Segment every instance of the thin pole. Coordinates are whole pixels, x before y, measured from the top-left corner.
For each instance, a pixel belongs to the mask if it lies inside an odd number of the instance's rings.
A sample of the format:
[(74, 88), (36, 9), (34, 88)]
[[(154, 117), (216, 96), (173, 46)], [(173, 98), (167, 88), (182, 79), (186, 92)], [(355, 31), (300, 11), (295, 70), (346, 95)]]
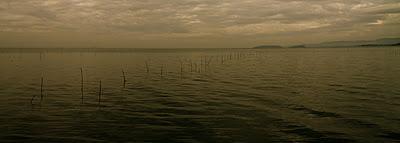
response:
[(33, 104), (33, 101), (36, 96), (37, 95), (33, 95), (31, 99), (31, 104)]
[(182, 79), (183, 73), (183, 64), (181, 60), (180, 62), (180, 67), (181, 65), (180, 69), (180, 73)]
[(123, 82), (123, 86), (125, 89), (126, 79), (126, 78), (124, 70), (122, 69)]
[(192, 73), (193, 71), (193, 63), (191, 59), (190, 61), (190, 69)]
[(149, 68), (147, 60), (145, 63), (147, 73), (149, 73)]
[(99, 106), (101, 102), (102, 88), (102, 83), (100, 79), (99, 84), (99, 88), (98, 101)]
[(81, 66), (80, 70), (81, 74), (81, 101), (83, 105), (84, 102), (84, 80), (83, 69)]
[(202, 71), (203, 65), (203, 57), (200, 57), (200, 73)]
[(160, 74), (161, 79), (163, 76), (163, 66), (165, 65), (161, 65)]
[(43, 99), (43, 77), (41, 77), (41, 102)]

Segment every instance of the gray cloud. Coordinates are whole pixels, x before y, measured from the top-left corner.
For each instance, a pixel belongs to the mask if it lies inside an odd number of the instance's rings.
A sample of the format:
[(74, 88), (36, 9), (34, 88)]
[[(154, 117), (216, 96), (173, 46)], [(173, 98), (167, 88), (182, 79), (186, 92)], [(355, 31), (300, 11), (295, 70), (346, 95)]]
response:
[[(88, 33), (93, 35), (89, 41), (99, 37), (106, 37), (110, 35), (128, 35), (133, 39), (137, 39), (153, 41), (169, 41), (173, 38), (192, 41), (193, 44), (203, 40), (216, 41), (214, 44), (219, 47), (231, 46), (226, 43), (236, 39), (237, 45), (256, 44), (261, 43), (263, 39), (285, 39), (284, 45), (297, 42), (302, 39), (311, 39), (319, 41), (348, 37), (350, 32), (356, 35), (368, 35), (357, 38), (379, 38), (383, 36), (399, 36), (400, 32), (393, 32), (392, 29), (399, 28), (400, 20), (400, 2), (396, 0), (183, 0), (67, 0), (5, 0), (0, 3), (0, 38), (10, 33), (41, 33), (45, 38), (46, 32), (57, 33)], [(179, 47), (180, 43), (168, 42), (172, 46)], [(383, 34), (386, 30), (390, 30), (387, 35)], [(148, 47), (153, 46), (150, 41)], [(326, 36), (319, 35), (325, 32)], [(140, 46), (147, 47), (145, 43)], [(318, 35), (318, 37), (312, 37), (312, 35)], [(7, 41), (0, 39), (6, 44)], [(61, 39), (59, 44), (63, 44)], [(131, 39), (123, 39), (128, 41)]]

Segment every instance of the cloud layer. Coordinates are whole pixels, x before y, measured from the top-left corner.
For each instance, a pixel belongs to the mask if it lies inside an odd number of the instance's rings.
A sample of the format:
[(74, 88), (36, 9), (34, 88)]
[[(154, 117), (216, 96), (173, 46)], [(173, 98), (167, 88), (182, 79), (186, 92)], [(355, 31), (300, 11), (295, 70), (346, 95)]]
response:
[[(150, 0), (7, 0), (2, 0), (0, 4), (0, 41), (9, 46), (16, 46), (21, 43), (41, 45), (61, 45), (72, 42), (79, 46), (87, 46), (96, 42), (87, 43), (82, 41), (102, 41), (97, 43), (101, 45), (116, 45), (126, 47), (189, 47), (194, 44), (200, 47), (231, 47), (235, 45), (239, 47), (265, 43), (290, 44), (306, 42), (318, 42), (332, 40), (372, 38), (391, 37), (400, 36), (400, 24), (400, 2), (396, 0)], [(26, 38), (40, 36), (35, 40), (19, 38), (22, 34)], [(42, 40), (51, 38), (52, 44), (47, 43)], [(70, 36), (75, 36), (70, 41), (63, 39)], [(152, 44), (155, 40), (163, 44)], [(136, 41), (136, 46), (129, 41)]]

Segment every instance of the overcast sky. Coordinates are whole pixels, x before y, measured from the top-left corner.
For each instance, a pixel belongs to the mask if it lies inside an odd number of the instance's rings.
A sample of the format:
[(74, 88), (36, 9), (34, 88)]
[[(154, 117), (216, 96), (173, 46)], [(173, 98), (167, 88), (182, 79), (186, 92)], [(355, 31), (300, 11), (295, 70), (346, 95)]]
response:
[(245, 48), (263, 44), (275, 44), (288, 45), (338, 40), (349, 40), (372, 39), (391, 37), (400, 37), (400, 0), (0, 0), (0, 47), (92, 47), (125, 48), (129, 47), (136, 48)]

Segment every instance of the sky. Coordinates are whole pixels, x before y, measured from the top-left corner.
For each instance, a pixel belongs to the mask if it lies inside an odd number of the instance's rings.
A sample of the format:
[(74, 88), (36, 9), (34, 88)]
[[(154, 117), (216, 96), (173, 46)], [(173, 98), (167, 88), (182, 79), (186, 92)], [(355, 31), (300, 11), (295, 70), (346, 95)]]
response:
[(278, 45), (290, 45), (345, 40), (369, 40), (381, 38), (394, 38), (400, 37), (400, 0), (0, 0), (0, 47), (19, 47), (23, 48), (30, 47), (89, 48), (93, 47), (106, 48), (247, 48), (265, 44)]

